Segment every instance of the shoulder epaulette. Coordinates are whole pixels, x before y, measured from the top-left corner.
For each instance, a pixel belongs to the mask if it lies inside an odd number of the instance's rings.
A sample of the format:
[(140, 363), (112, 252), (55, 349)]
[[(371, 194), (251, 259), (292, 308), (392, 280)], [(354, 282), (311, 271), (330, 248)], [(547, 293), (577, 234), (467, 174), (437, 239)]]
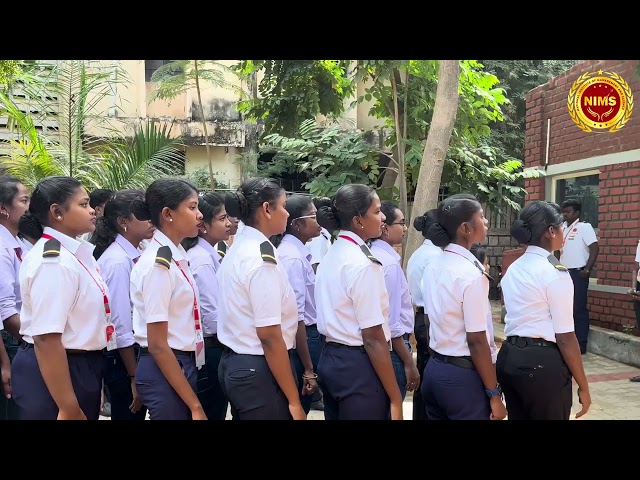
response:
[(54, 238), (51, 238), (45, 242), (43, 252), (43, 258), (47, 258), (56, 257), (60, 256), (61, 245), (60, 241)]
[(277, 263), (273, 246), (268, 240), (260, 244), (260, 250), (263, 261), (269, 262), (274, 264), (278, 264)]
[(565, 266), (561, 264), (557, 258), (552, 254), (550, 254), (547, 258), (550, 263), (558, 270), (561, 271), (568, 272), (568, 270)]
[(218, 254), (222, 257), (224, 257), (226, 254), (227, 250), (227, 246), (225, 242), (223, 241), (219, 241), (216, 246), (216, 250)]
[(362, 246), (361, 244), (361, 249), (367, 258), (368, 258), (373, 262), (382, 265), (382, 264), (371, 252), (368, 247), (364, 244)]
[(158, 250), (156, 255), (155, 264), (168, 268), (171, 266), (172, 254), (171, 248), (168, 246), (161, 246)]
[(474, 264), (480, 271), (485, 277), (487, 277), (490, 282), (495, 282), (494, 278), (487, 273), (486, 271), (480, 263), (476, 260), (475, 262), (474, 260)]

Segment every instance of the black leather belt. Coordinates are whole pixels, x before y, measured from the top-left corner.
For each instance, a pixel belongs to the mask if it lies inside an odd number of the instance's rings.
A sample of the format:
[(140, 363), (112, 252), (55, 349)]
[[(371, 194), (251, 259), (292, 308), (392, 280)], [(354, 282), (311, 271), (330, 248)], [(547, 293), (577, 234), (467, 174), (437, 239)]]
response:
[(545, 340), (541, 338), (535, 338), (515, 336), (511, 336), (506, 339), (508, 344), (514, 345), (520, 348), (523, 348), (527, 346), (536, 346), (547, 347), (558, 348), (556, 343)]
[(204, 337), (205, 347), (208, 348), (219, 348), (223, 349), (224, 345), (220, 342), (216, 334), (213, 335)]
[[(184, 351), (171, 348), (172, 352), (176, 355), (186, 356), (190, 356), (195, 358), (195, 352), (191, 351)], [(148, 349), (148, 347), (140, 347), (140, 355), (151, 355), (151, 354)]]
[(342, 349), (356, 350), (364, 352), (366, 351), (364, 346), (352, 346), (339, 343), (335, 342), (326, 342), (324, 346), (331, 347)]
[(459, 357), (443, 355), (431, 349), (430, 350), (431, 357), (435, 358), (443, 362), (463, 368), (472, 369), (476, 369), (470, 356), (465, 356)]
[[(89, 354), (98, 353), (102, 354), (102, 350), (95, 350), (87, 351), (89, 350), (69, 349), (65, 349), (65, 352), (70, 355), (85, 354)], [(28, 349), (33, 349), (35, 344), (31, 344), (23, 340), (22, 340), (20, 344), (20, 348), (27, 350)]]
[(416, 313), (419, 314), (424, 314), (424, 307), (417, 307), (416, 309)]

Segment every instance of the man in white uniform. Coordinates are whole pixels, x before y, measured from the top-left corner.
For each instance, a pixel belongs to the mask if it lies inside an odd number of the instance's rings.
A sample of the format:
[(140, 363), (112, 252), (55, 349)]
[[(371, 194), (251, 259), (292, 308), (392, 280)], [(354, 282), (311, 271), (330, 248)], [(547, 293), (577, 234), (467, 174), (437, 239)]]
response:
[(562, 212), (565, 222), (563, 226), (563, 245), (560, 251), (560, 263), (568, 269), (574, 284), (574, 321), (575, 331), (582, 354), (586, 354), (589, 329), (589, 314), (587, 306), (587, 298), (590, 273), (597, 259), (599, 248), (594, 228), (588, 223), (579, 220), (582, 206), (578, 200), (567, 200), (562, 205)]

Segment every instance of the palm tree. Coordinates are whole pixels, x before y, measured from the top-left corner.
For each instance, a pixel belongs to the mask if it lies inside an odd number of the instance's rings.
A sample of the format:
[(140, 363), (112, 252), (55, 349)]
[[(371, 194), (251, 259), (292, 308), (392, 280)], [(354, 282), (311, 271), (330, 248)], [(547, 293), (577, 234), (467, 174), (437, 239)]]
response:
[[(7, 173), (17, 176), (28, 187), (33, 188), (40, 179), (50, 175), (63, 175), (74, 176), (90, 189), (98, 187), (117, 190), (124, 188), (144, 188), (158, 176), (170, 175), (184, 158), (180, 150), (181, 142), (170, 137), (171, 125), (158, 126), (151, 120), (133, 125), (134, 134), (131, 139), (123, 139), (123, 135), (111, 125), (109, 115), (100, 109), (101, 101), (111, 94), (111, 83), (124, 82), (129, 79), (117, 65), (89, 67), (85, 61), (65, 61), (52, 65), (38, 65), (33, 69), (26, 70), (18, 81), (19, 95), (7, 95), (0, 92), (0, 115), (9, 117), (8, 127), (15, 132), (17, 139), (9, 141), (8, 147), (1, 151)], [(86, 134), (88, 125), (100, 133), (96, 135)]]

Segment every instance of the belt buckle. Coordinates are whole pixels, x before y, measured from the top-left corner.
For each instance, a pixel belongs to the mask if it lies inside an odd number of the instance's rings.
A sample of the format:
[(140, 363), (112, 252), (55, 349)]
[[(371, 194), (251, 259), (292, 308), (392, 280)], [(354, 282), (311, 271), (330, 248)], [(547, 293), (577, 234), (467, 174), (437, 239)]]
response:
[(523, 348), (527, 346), (527, 340), (521, 337), (518, 337), (515, 342), (515, 346), (519, 348)]

